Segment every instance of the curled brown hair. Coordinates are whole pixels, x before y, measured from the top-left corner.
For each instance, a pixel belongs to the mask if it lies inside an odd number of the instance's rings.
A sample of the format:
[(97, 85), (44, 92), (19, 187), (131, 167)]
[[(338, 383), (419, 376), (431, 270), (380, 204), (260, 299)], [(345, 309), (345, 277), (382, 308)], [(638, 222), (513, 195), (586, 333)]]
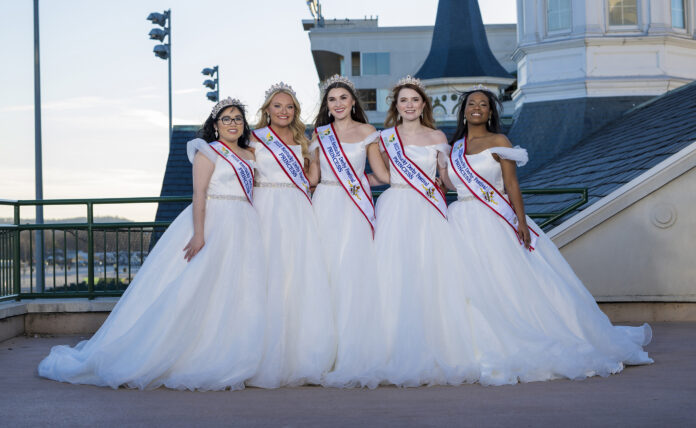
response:
[(393, 88), (388, 99), (392, 99), (389, 107), (384, 124), (385, 128), (390, 128), (402, 123), (403, 119), (399, 115), (398, 111), (396, 107), (398, 100), (399, 92), (405, 88), (411, 89), (417, 92), (424, 101), (424, 107), (420, 121), (422, 125), (432, 129), (436, 129), (435, 122), (433, 115), (432, 106), (430, 99), (423, 89), (419, 86), (411, 83), (405, 83), (407, 84), (398, 85)]
[(367, 117), (356, 94), (350, 86), (341, 82), (335, 82), (326, 88), (323, 94), (319, 111), (314, 122), (314, 128), (332, 123), (335, 119), (333, 116), (329, 117), (328, 101), (327, 101), (330, 90), (336, 88), (341, 88), (346, 89), (355, 101), (354, 110), (351, 110), (351, 119), (360, 123), (367, 123)]

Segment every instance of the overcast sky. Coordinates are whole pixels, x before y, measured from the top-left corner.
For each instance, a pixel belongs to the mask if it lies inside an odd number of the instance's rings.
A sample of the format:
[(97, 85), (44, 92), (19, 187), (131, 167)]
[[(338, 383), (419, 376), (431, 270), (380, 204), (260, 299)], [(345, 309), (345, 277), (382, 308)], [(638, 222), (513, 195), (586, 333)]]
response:
[[(153, 26), (145, 19), (150, 12), (172, 9), (173, 124), (201, 124), (213, 105), (206, 98), (201, 69), (219, 64), (221, 95), (237, 97), (249, 105), (253, 117), (268, 86), (280, 80), (290, 83), (298, 93), (305, 120), (315, 112), (318, 99), (318, 79), (311, 55), (308, 33), (302, 30), (301, 20), (312, 18), (304, 0), (263, 0), (247, 1), (123, 0), (116, 2), (85, 0), (41, 0), (40, 9), (44, 198), (130, 197), (159, 195), (168, 152), (167, 63), (151, 53), (155, 44), (147, 35)], [(0, 43), (3, 61), (0, 67), (0, 199), (34, 199), (33, 18), (32, 1), (0, 1)], [(327, 19), (378, 16), (380, 26), (434, 25), (438, 0), (406, 2), (402, 0), (322, 0), (323, 14)], [(480, 0), (484, 23), (511, 23), (516, 21), (515, 0)], [(121, 215), (133, 220), (152, 221), (157, 206), (153, 205), (108, 207), (97, 211), (97, 215)], [(84, 208), (46, 208), (45, 218), (84, 215)], [(0, 208), (0, 217), (11, 217), (12, 209)], [(33, 217), (33, 209), (26, 209), (21, 216)]]

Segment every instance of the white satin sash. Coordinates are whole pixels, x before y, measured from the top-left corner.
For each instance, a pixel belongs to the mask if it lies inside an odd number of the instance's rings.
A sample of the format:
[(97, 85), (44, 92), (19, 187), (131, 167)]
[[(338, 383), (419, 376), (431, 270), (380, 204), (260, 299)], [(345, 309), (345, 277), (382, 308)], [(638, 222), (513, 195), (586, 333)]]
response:
[(447, 206), (444, 194), (436, 184), (413, 162), (406, 155), (396, 127), (392, 127), (381, 131), (380, 136), (381, 143), (390, 159), (391, 163), (408, 184), (422, 196), (445, 218), (447, 218)]
[(249, 164), (236, 154), (225, 144), (220, 141), (214, 141), (209, 143), (209, 147), (224, 159), (231, 165), (235, 172), (249, 203), (253, 205), (253, 197), (254, 175), (253, 170)]
[(369, 187), (365, 188), (346, 155), (336, 134), (332, 124), (318, 127), (315, 131), (323, 154), (337, 179), (355, 205), (360, 211), (369, 223), (374, 235), (375, 221), (376, 223), (375, 210), (371, 195), (371, 191)]
[[(482, 177), (470, 166), (466, 157), (466, 138), (454, 142), (450, 157), (450, 163), (455, 173), (474, 197), (488, 207), (508, 223), (509, 226), (515, 231), (515, 235), (519, 241), (518, 228), (518, 219), (513, 207), (502, 195), (498, 190)], [(538, 233), (529, 225), (531, 240), (530, 248), (533, 249), (536, 245)]]
[(281, 168), (297, 188), (304, 193), (311, 205), (310, 190), (310, 186), (309, 181), (304, 173), (303, 166), (295, 154), (277, 135), (270, 127), (266, 127), (252, 131), (258, 140), (269, 150), (276, 160)]

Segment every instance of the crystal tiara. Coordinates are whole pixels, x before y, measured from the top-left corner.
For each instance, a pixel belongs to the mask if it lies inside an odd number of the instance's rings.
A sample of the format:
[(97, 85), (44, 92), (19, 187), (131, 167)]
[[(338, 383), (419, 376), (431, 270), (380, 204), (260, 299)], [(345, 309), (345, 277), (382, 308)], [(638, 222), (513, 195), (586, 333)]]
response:
[(485, 91), (493, 93), (495, 92), (491, 89), (481, 84), (477, 84), (477, 85), (471, 87), (466, 90), (465, 92)]
[(425, 91), (425, 88), (420, 79), (407, 75), (406, 77), (399, 80), (396, 85), (397, 87), (409, 84), (417, 86), (423, 90)]
[(326, 92), (327, 88), (332, 85), (336, 83), (342, 83), (350, 87), (353, 92), (355, 92), (355, 87), (352, 81), (346, 77), (336, 74), (327, 79), (321, 86), (321, 91), (322, 93)]
[(220, 111), (229, 106), (234, 106), (244, 108), (244, 104), (239, 100), (235, 98), (228, 97), (220, 101), (214, 106), (211, 112), (211, 117), (214, 118), (218, 115)]
[(271, 86), (265, 93), (265, 99), (267, 99), (275, 93), (279, 91), (285, 91), (291, 94), (295, 98), (297, 97), (295, 92), (291, 86), (281, 81), (281, 82), (278, 83)]

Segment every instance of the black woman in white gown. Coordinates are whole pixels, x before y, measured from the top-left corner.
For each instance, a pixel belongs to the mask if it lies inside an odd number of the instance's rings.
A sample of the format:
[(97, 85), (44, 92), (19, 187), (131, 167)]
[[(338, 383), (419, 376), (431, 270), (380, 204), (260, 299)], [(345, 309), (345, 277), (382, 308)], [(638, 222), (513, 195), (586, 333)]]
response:
[(605, 376), (621, 371), (625, 365), (647, 364), (652, 362), (642, 347), (650, 342), (652, 333), (648, 324), (638, 327), (613, 326), (555, 246), (537, 225), (525, 215), (515, 169), (527, 162), (527, 150), (512, 146), (507, 138), (499, 132), (498, 100), (490, 90), (480, 86), (463, 94), (447, 174), (442, 177), (447, 186), (458, 191), (458, 200), (449, 206), (448, 218), (451, 233), (455, 236), (462, 283), (473, 284), (476, 290), (471, 296), (475, 304), (484, 311), (488, 324), (497, 339), (493, 341), (480, 330), (477, 342), (483, 355), (496, 356), (496, 361), (481, 361), (493, 383), (510, 383), (551, 379), (560, 377), (579, 379), (595, 375)]

